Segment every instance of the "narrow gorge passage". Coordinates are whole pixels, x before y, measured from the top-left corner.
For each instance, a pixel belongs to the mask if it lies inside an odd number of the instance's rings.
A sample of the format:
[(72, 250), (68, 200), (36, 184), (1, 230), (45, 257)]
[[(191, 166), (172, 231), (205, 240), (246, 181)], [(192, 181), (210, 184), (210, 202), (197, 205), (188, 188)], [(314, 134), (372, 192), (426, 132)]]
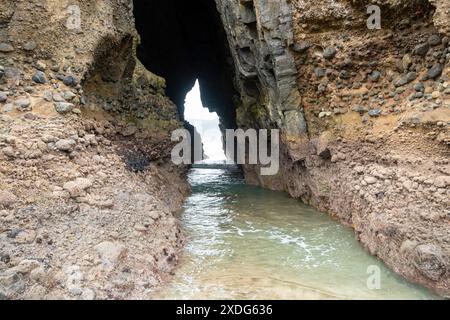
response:
[[(219, 298), (404, 298), (419, 299), (450, 298), (450, 24), (450, 0), (125, 0), (0, 0), (0, 299), (29, 299), (105, 300), (167, 298), (211, 298), (205, 292)], [(181, 149), (174, 136), (187, 140), (186, 128), (194, 139), (202, 135), (208, 161), (190, 167), (188, 155), (179, 162)], [(233, 137), (235, 156), (246, 147), (249, 161), (238, 168), (224, 165), (224, 129), (240, 129), (253, 137)], [(193, 89), (197, 93), (192, 114), (185, 96)], [(184, 146), (182, 156), (194, 150), (196, 160), (202, 145)], [(199, 114), (205, 113), (213, 122), (204, 124)], [(266, 176), (265, 168), (278, 168)]]
[[(218, 168), (212, 165), (190, 170), (189, 181), (193, 188), (193, 194), (186, 202), (184, 212), (180, 217), (188, 236), (188, 243), (175, 279), (166, 287), (156, 294), (156, 298), (179, 299), (193, 298), (290, 299), (350, 299), (354, 298), (375, 299), (387, 298), (398, 299), (428, 299), (437, 297), (426, 289), (409, 283), (389, 270), (383, 263), (365, 251), (351, 231), (326, 215), (283, 194), (246, 186), (237, 169), (229, 167)], [(184, 99), (193, 86), (201, 88), (201, 103), (209, 110), (219, 115), (221, 128), (235, 128), (239, 116), (236, 112), (240, 98), (236, 91), (235, 72), (225, 31), (214, 1), (198, 1), (194, 3), (171, 0), (167, 1), (136, 1), (134, 9), (137, 29), (141, 37), (141, 43), (137, 52), (139, 58), (147, 68), (166, 79), (167, 83), (166, 93), (177, 106), (180, 117), (191, 130), (193, 124), (199, 130), (200, 122), (186, 122)], [(374, 267), (381, 272), (382, 289), (369, 289), (367, 282)], [(255, 128), (261, 127), (257, 115), (254, 120), (247, 114), (239, 122)], [(244, 88), (256, 96), (260, 94), (259, 84), (245, 80)], [(245, 48), (238, 50), (252, 62), (250, 49)], [(290, 121), (289, 126), (299, 127), (303, 125)]]
[[(186, 97), (184, 105), (184, 118), (200, 133), (207, 159), (193, 166), (188, 175), (188, 181), (192, 187), (192, 194), (187, 198), (179, 218), (188, 240), (173, 279), (152, 294), (152, 298), (173, 300), (182, 299), (255, 299), (259, 300), (276, 299), (298, 300), (313, 299), (440, 299), (437, 295), (422, 287), (410, 283), (388, 269), (382, 262), (365, 251), (357, 241), (350, 229), (331, 219), (328, 215), (289, 197), (286, 193), (267, 190), (245, 184), (242, 169), (238, 166), (225, 164), (217, 114), (211, 113), (202, 105), (199, 82), (197, 81)], [(379, 279), (372, 280), (375, 272)]]

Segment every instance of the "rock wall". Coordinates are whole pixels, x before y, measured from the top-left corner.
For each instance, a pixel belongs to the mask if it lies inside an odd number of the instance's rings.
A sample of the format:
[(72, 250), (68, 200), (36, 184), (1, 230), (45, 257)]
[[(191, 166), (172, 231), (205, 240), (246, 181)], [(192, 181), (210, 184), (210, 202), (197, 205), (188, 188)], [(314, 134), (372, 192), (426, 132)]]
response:
[(135, 57), (135, 49), (139, 40), (134, 24), (132, 1), (114, 0), (95, 1), (15, 0), (0, 2), (0, 299), (32, 298), (43, 299), (113, 299), (148, 298), (150, 290), (158, 285), (174, 270), (184, 238), (174, 214), (179, 210), (189, 189), (185, 179), (185, 169), (171, 167), (169, 159), (171, 150), (170, 131), (182, 126), (175, 105), (164, 95), (165, 81), (145, 69)]
[(253, 128), (255, 122), (262, 127), (269, 127), (273, 126), (285, 128), (288, 133), (295, 135), (301, 135), (306, 133), (306, 126), (301, 108), (301, 96), (296, 82), (297, 72), (294, 58), (289, 49), (294, 41), (293, 36), (292, 13), (290, 4), (286, 1), (223, 1), (218, 0), (217, 4), (227, 32), (234, 61), (236, 73), (235, 85), (240, 94), (242, 102), (237, 107), (237, 121), (240, 126), (247, 126)]
[[(228, 35), (236, 71), (235, 86), (242, 95), (237, 110), (238, 127), (281, 128), (283, 149), (279, 176), (261, 177), (258, 166), (245, 166), (247, 182), (269, 188), (287, 191), (293, 196), (329, 213), (354, 229), (357, 237), (370, 253), (377, 256), (395, 271), (412, 281), (420, 283), (446, 296), (450, 296), (450, 213), (449, 209), (450, 179), (449, 151), (450, 91), (448, 79), (450, 54), (448, 22), (449, 18), (448, 1), (352, 1), (324, 0), (318, 1), (216, 0)], [(368, 14), (366, 8), (371, 3), (381, 7), (381, 30), (367, 29)]]

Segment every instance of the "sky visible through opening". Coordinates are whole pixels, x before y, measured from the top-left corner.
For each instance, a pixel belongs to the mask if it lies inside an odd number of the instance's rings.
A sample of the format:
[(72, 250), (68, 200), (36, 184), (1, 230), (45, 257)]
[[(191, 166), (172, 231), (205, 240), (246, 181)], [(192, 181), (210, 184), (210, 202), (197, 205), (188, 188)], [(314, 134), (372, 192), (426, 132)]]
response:
[(204, 151), (207, 158), (206, 162), (222, 162), (226, 160), (226, 157), (223, 150), (222, 135), (219, 126), (219, 117), (215, 112), (211, 113), (208, 109), (203, 107), (201, 99), (200, 88), (198, 80), (197, 80), (192, 90), (187, 95), (185, 101), (185, 110), (184, 115), (186, 120), (196, 128), (202, 139)]

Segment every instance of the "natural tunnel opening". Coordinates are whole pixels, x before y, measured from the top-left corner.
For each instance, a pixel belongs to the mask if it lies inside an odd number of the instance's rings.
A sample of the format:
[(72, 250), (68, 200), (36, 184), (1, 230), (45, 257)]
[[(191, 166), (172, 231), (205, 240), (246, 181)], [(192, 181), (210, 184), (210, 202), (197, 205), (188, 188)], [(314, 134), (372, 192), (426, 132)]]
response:
[(226, 35), (215, 1), (207, 0), (186, 1), (182, 0), (168, 0), (164, 1), (156, 0), (134, 0), (134, 11), (137, 29), (141, 37), (141, 43), (137, 51), (138, 57), (148, 69), (166, 79), (167, 84), (166, 93), (177, 106), (180, 117), (184, 121), (184, 101), (187, 93), (191, 90), (198, 79), (201, 90), (201, 98), (203, 105), (212, 112), (217, 112), (220, 119), (222, 129), (236, 127), (236, 111), (233, 101), (237, 95), (233, 86), (234, 70)]
[(203, 159), (199, 162), (213, 164), (220, 163), (224, 163), (226, 160), (225, 152), (223, 146), (222, 133), (220, 129), (220, 120), (216, 112), (211, 112), (202, 105), (200, 86), (198, 81), (196, 81), (194, 86), (191, 91), (187, 94), (184, 106), (184, 119), (190, 124), (195, 127), (197, 133), (200, 135), (203, 148)]

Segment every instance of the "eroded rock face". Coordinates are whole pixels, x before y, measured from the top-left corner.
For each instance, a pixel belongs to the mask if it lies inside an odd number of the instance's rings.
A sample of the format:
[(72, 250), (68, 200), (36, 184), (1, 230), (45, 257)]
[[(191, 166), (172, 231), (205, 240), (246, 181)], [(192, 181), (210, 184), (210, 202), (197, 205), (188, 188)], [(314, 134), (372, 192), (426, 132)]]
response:
[[(294, 44), (293, 38), (292, 9), (289, 1), (226, 1), (216, 0), (218, 9), (221, 13), (227, 33), (233, 55), (236, 74), (236, 85), (241, 96), (242, 104), (237, 106), (238, 116), (237, 120), (240, 126), (254, 127), (255, 122), (267, 127), (274, 125), (296, 134), (301, 135), (306, 133), (306, 125), (302, 110), (301, 96), (297, 84), (297, 70), (294, 59), (289, 47)], [(257, 110), (256, 114), (250, 111)]]
[[(173, 223), (173, 213), (179, 210), (189, 189), (184, 177), (185, 168), (173, 168), (168, 160), (171, 148), (170, 132), (183, 125), (178, 118), (176, 106), (164, 95), (165, 81), (147, 70), (134, 56), (138, 38), (134, 25), (132, 1), (77, 1), (78, 8), (60, 1), (0, 1), (0, 299), (148, 299), (148, 290), (157, 286), (172, 272), (185, 239), (178, 225)], [(138, 231), (134, 226), (139, 223), (143, 225)]]
[[(448, 195), (450, 190), (446, 183), (440, 183), (442, 174), (449, 177), (450, 108), (449, 67), (450, 54), (448, 26), (443, 21), (449, 19), (448, 1), (302, 1), (217, 1), (230, 41), (237, 73), (236, 84), (242, 97), (237, 113), (238, 127), (280, 127), (283, 133), (282, 168), (278, 176), (259, 176), (259, 166), (245, 166), (246, 178), (249, 183), (283, 191), (337, 217), (344, 223), (353, 227), (358, 238), (367, 249), (409, 280), (421, 283), (445, 295), (450, 295), (450, 276), (447, 271), (450, 264)], [(381, 9), (382, 30), (368, 30), (366, 6), (370, 4), (378, 4)]]

